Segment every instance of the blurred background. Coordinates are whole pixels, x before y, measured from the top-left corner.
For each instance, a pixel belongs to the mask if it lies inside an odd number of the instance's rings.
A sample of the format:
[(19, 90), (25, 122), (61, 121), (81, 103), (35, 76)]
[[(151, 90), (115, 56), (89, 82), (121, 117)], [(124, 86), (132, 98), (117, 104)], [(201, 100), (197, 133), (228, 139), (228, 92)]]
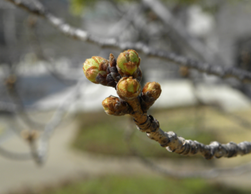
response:
[[(138, 131), (129, 116), (117, 117), (106, 115), (102, 107), (102, 101), (110, 95), (117, 95), (113, 88), (93, 84), (84, 77), (82, 65), (85, 60), (93, 56), (108, 58), (111, 52), (117, 57), (123, 50), (74, 39), (64, 35), (43, 18), (24, 11), (8, 1), (0, 0), (0, 7), (0, 146), (0, 194), (29, 194), (128, 193), (173, 193), (186, 194), (213, 193), (244, 194), (251, 192), (250, 156), (206, 160), (201, 157), (184, 157), (167, 151)], [(41, 8), (41, 4), (51, 13), (74, 27), (82, 29), (96, 37), (103, 38), (113, 38), (122, 43), (127, 42), (142, 43), (158, 50), (163, 50), (217, 66), (235, 67), (250, 72), (251, 68), (251, 1), (189, 0), (104, 0), (40, 0), (20, 0), (33, 8)], [(233, 78), (223, 79), (181, 66), (160, 58), (147, 56), (144, 52), (139, 52), (143, 77), (142, 84), (151, 81), (160, 82), (162, 89), (162, 95), (149, 111), (160, 123), (161, 128), (165, 131), (173, 131), (180, 136), (207, 144), (213, 141), (218, 141), (222, 143), (232, 142), (250, 141), (251, 88), (250, 84), (241, 82)]]

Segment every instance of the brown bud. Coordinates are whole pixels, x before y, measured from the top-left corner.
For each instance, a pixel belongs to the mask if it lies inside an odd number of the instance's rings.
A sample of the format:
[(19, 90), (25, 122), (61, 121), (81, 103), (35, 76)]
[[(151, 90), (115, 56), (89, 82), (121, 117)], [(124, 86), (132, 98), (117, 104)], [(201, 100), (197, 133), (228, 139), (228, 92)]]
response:
[(8, 89), (12, 90), (11, 89), (15, 88), (17, 80), (16, 76), (14, 75), (8, 75), (10, 76), (5, 79), (5, 83), (8, 88)]
[(126, 100), (130, 100), (137, 97), (140, 93), (140, 89), (141, 90), (140, 84), (137, 80), (132, 78), (133, 77), (124, 77), (120, 79), (120, 80), (117, 84), (117, 93), (121, 98)]
[(179, 73), (183, 78), (184, 76), (184, 78), (189, 76), (190, 72), (189, 73), (189, 68), (185, 66), (181, 66), (179, 69)]
[(126, 102), (122, 100), (117, 97), (113, 96), (110, 96), (103, 100), (102, 104), (104, 109), (107, 114), (117, 116), (121, 116), (127, 114), (129, 114), (131, 112), (131, 108), (129, 106)]
[(39, 135), (37, 131), (33, 130), (25, 130), (21, 132), (21, 135), (23, 139), (31, 143), (35, 141), (38, 137)]
[(109, 75), (110, 73), (112, 77), (116, 83), (121, 79), (121, 76), (118, 72), (118, 70), (116, 66), (116, 60), (113, 54), (110, 54), (109, 59)]
[(162, 89), (161, 91), (161, 87), (159, 83), (155, 82), (147, 82), (144, 87), (142, 91), (142, 95), (146, 95), (147, 96), (155, 99), (155, 100), (160, 96)]
[(154, 103), (157, 100), (161, 93), (161, 87), (159, 83), (155, 82), (147, 82), (144, 87), (141, 94), (141, 98), (142, 102), (141, 103), (143, 112), (146, 112)]

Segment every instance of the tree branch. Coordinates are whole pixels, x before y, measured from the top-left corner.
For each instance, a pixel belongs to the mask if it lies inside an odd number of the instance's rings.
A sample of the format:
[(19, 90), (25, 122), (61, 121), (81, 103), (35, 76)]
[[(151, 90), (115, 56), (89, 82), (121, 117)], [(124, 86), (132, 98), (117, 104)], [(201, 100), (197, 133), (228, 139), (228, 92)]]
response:
[[(225, 144), (221, 144), (215, 141), (209, 144), (210, 145), (205, 145), (197, 141), (187, 140), (182, 137), (177, 136), (177, 134), (171, 131), (169, 132), (165, 132), (159, 127), (159, 123), (153, 116), (145, 114), (147, 113), (142, 110), (142, 104), (140, 99), (141, 97), (128, 100), (126, 98), (126, 102), (130, 105), (133, 110), (132, 113), (128, 112), (133, 118), (135, 123), (139, 130), (146, 133), (149, 138), (158, 142), (161, 146), (166, 148), (168, 151), (177, 153), (177, 154), (189, 156), (195, 155), (197, 154), (202, 156), (206, 159), (212, 159), (213, 157), (217, 158), (226, 157), (230, 158), (239, 155), (243, 155), (251, 153), (251, 142), (242, 142), (238, 144), (232, 142)], [(117, 93), (119, 86), (117, 84)], [(122, 96), (118, 93), (120, 97)], [(146, 94), (149, 95), (149, 93)]]
[(201, 72), (218, 76), (224, 78), (233, 77), (243, 82), (251, 82), (251, 73), (246, 71), (230, 67), (225, 67), (221, 65), (214, 65), (206, 63), (198, 62), (200, 61), (190, 59), (183, 56), (177, 55), (177, 54), (164, 51), (154, 49), (140, 42), (135, 43), (129, 42), (118, 42), (118, 40), (113, 38), (103, 38), (92, 35), (85, 31), (81, 29), (75, 28), (64, 22), (64, 21), (45, 10), (44, 7), (40, 6), (37, 8), (33, 8), (28, 4), (19, 0), (6, 0), (23, 9), (31, 13), (39, 16), (43, 18), (49, 22), (53, 26), (61, 32), (69, 37), (83, 41), (90, 42), (101, 46), (118, 48), (124, 50), (129, 48), (137, 50), (142, 52), (149, 56), (157, 57), (166, 59), (176, 64), (190, 68), (195, 69)]
[[(242, 142), (238, 144), (232, 142), (225, 144), (221, 144), (215, 141), (207, 145), (205, 145), (197, 141), (187, 140), (182, 137), (177, 136), (177, 134), (171, 131), (169, 132), (165, 132), (161, 129), (158, 121), (152, 116), (147, 114), (148, 109), (150, 108), (159, 97), (161, 93), (161, 86), (156, 82), (150, 82), (146, 83), (142, 90), (136, 73), (139, 70), (140, 60), (135, 50), (127, 50), (120, 54), (117, 60), (116, 65), (118, 72), (121, 76), (121, 78), (117, 83), (115, 88), (119, 97), (119, 98), (111, 96), (105, 99), (102, 103), (104, 109), (107, 114), (117, 116), (121, 116), (125, 114), (131, 115), (136, 125), (139, 130), (146, 133), (149, 138), (158, 142), (161, 146), (166, 148), (168, 151), (183, 155), (193, 155), (197, 154), (203, 156), (207, 159), (226, 157), (231, 157), (248, 154), (251, 152), (251, 142)], [(91, 77), (90, 81), (94, 81), (92, 77), (97, 77), (101, 75), (94, 72), (88, 71), (96, 67), (96, 61), (88, 59), (84, 64), (84, 73), (90, 77)], [(102, 65), (104, 61), (99, 61), (99, 70)], [(134, 71), (130, 70), (135, 66)], [(128, 65), (131, 69), (127, 69)]]
[(199, 40), (189, 34), (183, 24), (174, 17), (173, 16), (170, 10), (163, 5), (160, 1), (156, 0), (142, 0), (142, 3), (151, 9), (160, 19), (160, 20), (173, 32), (168, 34), (178, 43), (183, 47), (187, 47), (190, 51), (191, 50), (200, 58), (206, 61), (209, 61), (213, 59), (217, 53), (212, 51), (205, 45)]
[(233, 168), (215, 168), (201, 171), (180, 171), (174, 170), (170, 168), (164, 168), (152, 161), (140, 154), (136, 148), (132, 146), (132, 140), (133, 134), (134, 134), (132, 130), (130, 130), (132, 126), (128, 127), (127, 125), (125, 136), (125, 140), (127, 145), (128, 145), (129, 149), (134, 156), (138, 157), (138, 158), (142, 163), (143, 164), (154, 171), (164, 175), (165, 176), (170, 176), (174, 178), (192, 178), (190, 177), (199, 178), (197, 177), (206, 178), (214, 178), (221, 175), (232, 174), (230, 175), (238, 174), (238, 175), (242, 174), (251, 170), (250, 166), (250, 162), (243, 165), (237, 166)]
[(73, 89), (69, 96), (67, 96), (60, 106), (57, 109), (54, 113), (50, 121), (51, 122), (48, 122), (44, 128), (43, 132), (38, 140), (38, 144), (36, 152), (36, 162), (40, 163), (38, 164), (42, 164), (45, 162), (47, 155), (49, 143), (49, 140), (52, 134), (59, 125), (60, 123), (63, 119), (66, 112), (72, 104), (72, 102), (74, 102), (78, 99), (80, 90), (79, 87), (85, 85), (84, 80), (85, 79), (79, 79), (78, 83), (76, 85)]
[(238, 144), (232, 142), (225, 144), (219, 144), (221, 143), (215, 141), (209, 144), (210, 145), (205, 145), (199, 142), (190, 140), (187, 140), (182, 137), (178, 137), (176, 133), (172, 132), (163, 132), (160, 128), (155, 132), (151, 132), (147, 133), (147, 136), (152, 139), (156, 140), (159, 138), (164, 138), (166, 142), (167, 143), (160, 145), (164, 147), (168, 150), (168, 151), (177, 153), (183, 155), (194, 155), (196, 154), (204, 156), (206, 159), (226, 157), (230, 158), (238, 155), (242, 155), (249, 154), (251, 151), (251, 142), (249, 142), (245, 141)]

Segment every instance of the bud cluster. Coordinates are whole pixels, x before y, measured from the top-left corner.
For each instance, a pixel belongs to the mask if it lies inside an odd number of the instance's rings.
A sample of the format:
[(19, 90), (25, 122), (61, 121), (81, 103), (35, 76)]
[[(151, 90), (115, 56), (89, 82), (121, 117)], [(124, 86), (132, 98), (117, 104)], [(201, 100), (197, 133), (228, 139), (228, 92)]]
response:
[(107, 86), (111, 86), (116, 88), (119, 98), (112, 96), (105, 99), (102, 104), (106, 113), (108, 114), (120, 116), (120, 115), (129, 114), (132, 112), (131, 104), (134, 100), (139, 99), (141, 108), (143, 112), (146, 112), (159, 96), (161, 92), (161, 89), (159, 84), (155, 82), (148, 82), (141, 91), (140, 81), (142, 77), (142, 73), (139, 66), (140, 64), (140, 58), (135, 50), (129, 49), (119, 54), (117, 61), (112, 53), (110, 55), (108, 60), (98, 56), (94, 56), (91, 58), (86, 60), (83, 66), (84, 73), (87, 78), (92, 82), (97, 84), (101, 84)]
[(94, 56), (91, 58), (86, 60), (83, 65), (83, 69), (84, 73), (88, 80), (89, 80), (94, 83), (103, 85), (108, 86), (116, 87), (116, 85), (121, 78), (122, 77), (127, 77), (131, 76), (139, 81), (141, 80), (142, 75), (141, 71), (139, 67), (140, 63), (140, 59), (137, 52), (133, 50), (127, 50), (120, 54), (116, 60), (113, 54), (110, 54), (109, 59), (109, 61), (103, 58), (98, 56)]

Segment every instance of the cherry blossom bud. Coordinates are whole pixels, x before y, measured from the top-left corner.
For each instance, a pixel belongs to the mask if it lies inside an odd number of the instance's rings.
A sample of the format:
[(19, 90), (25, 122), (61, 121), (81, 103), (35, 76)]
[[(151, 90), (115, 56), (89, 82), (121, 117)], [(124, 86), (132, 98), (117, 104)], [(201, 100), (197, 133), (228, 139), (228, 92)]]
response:
[(142, 91), (141, 96), (141, 105), (143, 112), (147, 112), (147, 111), (154, 103), (157, 100), (161, 93), (161, 87), (159, 83), (155, 82), (150, 82), (146, 83)]
[(83, 69), (84, 73), (88, 80), (89, 80), (94, 83), (98, 83), (105, 84), (104, 82), (106, 82), (107, 71), (108, 61), (105, 59), (101, 57), (97, 56), (93, 56), (92, 58), (86, 60), (83, 65)]
[(121, 116), (127, 114), (129, 114), (131, 111), (131, 109), (127, 103), (121, 99), (117, 98), (119, 97), (112, 96), (110, 96), (103, 100), (102, 104), (104, 109), (107, 114), (117, 116)]
[(141, 89), (140, 84), (137, 80), (132, 78), (133, 77), (123, 77), (117, 84), (117, 92), (119, 96), (123, 99), (128, 100), (130, 100), (137, 97), (139, 94)]
[(117, 59), (117, 66), (118, 72), (119, 72), (121, 76), (133, 76), (134, 74), (137, 70), (140, 64), (140, 59), (137, 52), (134, 50), (130, 50), (132, 49), (128, 50), (127, 50), (120, 54)]
[(161, 87), (159, 83), (155, 82), (147, 82), (144, 87), (142, 91), (142, 95), (146, 95), (147, 96), (155, 99), (155, 100), (160, 96), (161, 92)]

